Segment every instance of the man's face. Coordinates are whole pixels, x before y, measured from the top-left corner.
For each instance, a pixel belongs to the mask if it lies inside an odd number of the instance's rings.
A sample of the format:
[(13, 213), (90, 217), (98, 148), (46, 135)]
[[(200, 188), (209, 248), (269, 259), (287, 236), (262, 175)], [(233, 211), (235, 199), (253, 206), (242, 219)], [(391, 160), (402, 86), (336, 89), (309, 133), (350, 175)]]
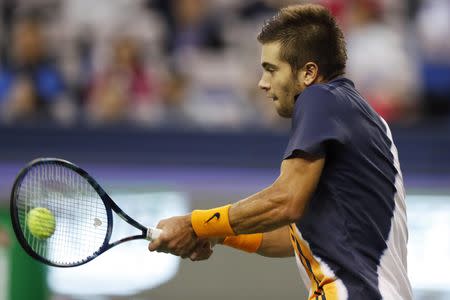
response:
[(295, 74), (292, 70), (291, 66), (285, 61), (281, 61), (279, 57), (280, 47), (280, 42), (273, 42), (271, 43), (266, 43), (262, 45), (261, 62), (263, 69), (263, 74), (257, 86), (267, 92), (267, 97), (271, 99), (274, 103), (277, 111), (280, 116), (288, 118), (292, 117), (294, 108), (295, 96), (299, 94), (305, 88), (298, 78), (300, 75)]

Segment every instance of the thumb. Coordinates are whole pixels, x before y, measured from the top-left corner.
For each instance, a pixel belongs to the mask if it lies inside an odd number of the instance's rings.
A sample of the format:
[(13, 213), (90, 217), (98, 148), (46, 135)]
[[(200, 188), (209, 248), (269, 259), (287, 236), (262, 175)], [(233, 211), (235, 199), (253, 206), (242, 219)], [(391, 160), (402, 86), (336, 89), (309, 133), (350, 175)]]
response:
[(161, 245), (161, 241), (158, 237), (157, 239), (153, 240), (150, 242), (148, 247), (149, 251), (153, 251), (157, 250), (160, 246)]

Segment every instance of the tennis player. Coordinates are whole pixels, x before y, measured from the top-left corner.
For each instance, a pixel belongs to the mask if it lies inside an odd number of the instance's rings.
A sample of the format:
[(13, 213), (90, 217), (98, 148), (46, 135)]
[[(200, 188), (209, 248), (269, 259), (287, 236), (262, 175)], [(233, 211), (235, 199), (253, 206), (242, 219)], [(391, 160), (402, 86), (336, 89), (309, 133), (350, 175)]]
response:
[(309, 299), (331, 300), (336, 299), (371, 299), (406, 300), (412, 299), (411, 287), (407, 275), (407, 232), (404, 187), (396, 148), (388, 125), (367, 103), (355, 88), (353, 82), (343, 76), (347, 57), (343, 34), (326, 8), (316, 5), (297, 5), (284, 8), (264, 25), (258, 39), (262, 46), (261, 61), (263, 72), (259, 85), (273, 102), (278, 114), (292, 119), (291, 133), (281, 165), (280, 175), (271, 186), (247, 198), (232, 204), (208, 210), (194, 210), (191, 214), (163, 220), (158, 225), (163, 231), (160, 237), (149, 245), (149, 250), (167, 252), (196, 260), (208, 258), (212, 254), (211, 246), (217, 241), (229, 246), (271, 257), (295, 256), (303, 279), (309, 290)]

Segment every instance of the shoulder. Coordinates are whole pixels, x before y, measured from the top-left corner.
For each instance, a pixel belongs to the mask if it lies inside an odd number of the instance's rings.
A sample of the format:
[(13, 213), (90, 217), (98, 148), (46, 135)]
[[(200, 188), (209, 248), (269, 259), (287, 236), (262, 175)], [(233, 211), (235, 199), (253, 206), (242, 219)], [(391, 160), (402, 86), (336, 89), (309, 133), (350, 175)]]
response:
[(295, 108), (296, 113), (300, 113), (300, 111), (307, 113), (313, 111), (320, 111), (328, 113), (343, 113), (345, 110), (345, 101), (334, 92), (334, 87), (327, 83), (319, 83), (306, 88), (296, 99)]
[(318, 83), (310, 86), (306, 88), (300, 96), (303, 98), (316, 98), (314, 97), (323, 98), (335, 98), (335, 95), (333, 94), (331, 90), (331, 86), (327, 83)]

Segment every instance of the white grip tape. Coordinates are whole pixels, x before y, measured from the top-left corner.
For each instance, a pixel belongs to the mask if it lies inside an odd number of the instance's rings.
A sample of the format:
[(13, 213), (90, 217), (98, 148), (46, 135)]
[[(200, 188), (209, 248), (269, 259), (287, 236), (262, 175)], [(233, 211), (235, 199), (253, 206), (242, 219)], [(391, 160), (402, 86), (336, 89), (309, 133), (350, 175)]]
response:
[(154, 240), (158, 238), (162, 232), (162, 230), (157, 228), (153, 228), (151, 227), (147, 229), (147, 234), (146, 239), (150, 241)]

